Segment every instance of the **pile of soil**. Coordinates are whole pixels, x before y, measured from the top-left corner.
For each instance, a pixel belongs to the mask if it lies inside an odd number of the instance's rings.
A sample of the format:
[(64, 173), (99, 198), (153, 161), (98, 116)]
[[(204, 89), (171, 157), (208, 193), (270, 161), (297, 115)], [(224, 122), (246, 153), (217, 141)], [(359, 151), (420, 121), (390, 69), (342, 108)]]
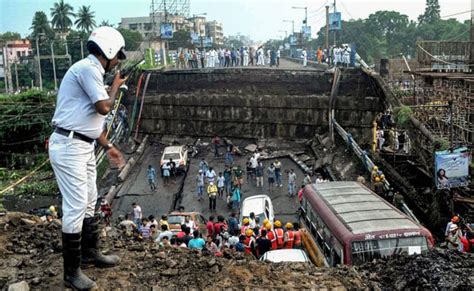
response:
[(360, 273), (366, 282), (370, 282), (371, 287), (378, 287), (384, 289), (392, 289), (401, 290), (407, 289), (430, 290), (472, 290), (474, 283), (474, 254), (459, 253), (453, 250), (439, 249), (435, 249), (425, 254), (409, 256), (407, 255), (399, 255), (391, 257), (389, 260), (376, 260), (358, 267)]
[[(160, 248), (155, 243), (123, 240), (115, 229), (111, 229), (103, 240), (103, 251), (118, 254), (122, 259), (121, 265), (108, 269), (89, 268), (82, 271), (98, 283), (100, 290), (160, 288), (194, 288), (205, 289), (228, 288), (275, 288), (290, 289), (329, 288), (338, 290), (355, 289), (403, 289), (410, 288), (431, 289), (465, 289), (473, 285), (474, 256), (447, 251), (433, 251), (425, 255), (393, 257), (389, 260), (378, 260), (358, 267), (318, 268), (312, 265), (296, 263), (273, 264), (259, 261), (248, 255), (226, 251), (220, 258), (204, 251), (172, 248)], [(21, 213), (9, 213), (4, 217), (0, 217), (0, 290), (5, 290), (13, 283), (25, 281), (31, 289), (42, 290), (54, 290), (63, 288), (62, 273), (62, 265), (61, 226), (59, 221), (45, 222), (34, 216)]]

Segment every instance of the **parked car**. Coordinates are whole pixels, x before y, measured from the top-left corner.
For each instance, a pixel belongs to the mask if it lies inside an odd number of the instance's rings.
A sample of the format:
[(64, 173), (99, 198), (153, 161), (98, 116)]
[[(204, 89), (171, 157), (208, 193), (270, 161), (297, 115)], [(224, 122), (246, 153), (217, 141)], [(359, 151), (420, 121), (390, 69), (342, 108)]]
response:
[(260, 217), (260, 223), (262, 223), (264, 219), (268, 219), (273, 225), (274, 217), (274, 212), (272, 202), (269, 196), (265, 195), (256, 195), (247, 198), (243, 200), (241, 210), (240, 222), (244, 217), (248, 217), (252, 211), (255, 215), (255, 217)]
[(207, 236), (207, 230), (206, 225), (207, 221), (201, 213), (197, 212), (181, 212), (175, 211), (168, 214), (168, 222), (171, 232), (179, 232), (181, 229), (181, 225), (184, 224), (185, 219), (186, 215), (190, 217), (190, 220), (194, 221), (195, 229), (191, 229), (191, 232), (197, 228), (204, 238), (208, 237)]
[(277, 249), (279, 250), (274, 250), (266, 252), (265, 254), (260, 257), (260, 260), (274, 263), (287, 262), (300, 262), (309, 263), (310, 261), (308, 257), (304, 251), (300, 249)]
[(183, 144), (180, 146), (169, 146), (164, 149), (161, 159), (160, 164), (160, 168), (166, 161), (168, 163), (171, 158), (176, 164), (178, 174), (179, 173), (184, 173), (186, 170), (187, 165), (188, 161), (188, 152)]

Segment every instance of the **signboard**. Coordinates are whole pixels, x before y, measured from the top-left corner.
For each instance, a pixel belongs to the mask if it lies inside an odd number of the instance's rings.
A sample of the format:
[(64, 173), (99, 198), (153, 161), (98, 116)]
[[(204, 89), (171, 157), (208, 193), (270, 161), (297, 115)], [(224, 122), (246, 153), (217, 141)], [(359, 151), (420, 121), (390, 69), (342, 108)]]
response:
[(285, 43), (284, 46), (286, 50), (290, 49), (290, 43)]
[(290, 37), (289, 41), (291, 46), (297, 45), (297, 40), (296, 36), (290, 36)]
[(329, 13), (329, 30), (341, 30), (342, 27), (341, 22), (341, 14), (340, 12), (337, 12), (333, 13)]
[(311, 26), (303, 26), (302, 29), (303, 37), (307, 38), (311, 37)]
[(441, 151), (435, 152), (435, 182), (438, 189), (447, 189), (451, 188), (467, 186), (469, 183), (469, 158), (470, 154), (467, 148), (462, 148), (452, 151), (454, 152), (446, 151)]
[(172, 39), (173, 37), (173, 28), (171, 23), (161, 23), (160, 28), (161, 38), (164, 39)]

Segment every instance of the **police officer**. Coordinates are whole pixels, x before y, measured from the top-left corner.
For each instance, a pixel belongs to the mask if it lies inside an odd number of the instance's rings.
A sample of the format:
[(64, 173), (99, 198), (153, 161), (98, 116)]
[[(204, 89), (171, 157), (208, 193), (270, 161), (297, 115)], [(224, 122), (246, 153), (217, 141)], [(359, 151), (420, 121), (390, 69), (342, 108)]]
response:
[(62, 196), (62, 207), (63, 211), (62, 230), (64, 270), (64, 278), (65, 284), (76, 289), (91, 289), (97, 287), (96, 283), (82, 273), (80, 267), (81, 263), (89, 263), (102, 267), (111, 267), (120, 263), (120, 258), (114, 255), (104, 256), (99, 249), (99, 241), (98, 220), (94, 215), (97, 198), (96, 177), (96, 163), (94, 151), (96, 143), (105, 148), (111, 165), (121, 167), (125, 164), (121, 152), (108, 141), (103, 131), (105, 117), (113, 108), (114, 102), (120, 87), (126, 80), (117, 72), (109, 91), (106, 91), (103, 81), (105, 72), (110, 71), (125, 57), (124, 51), (125, 43), (123, 36), (115, 28), (103, 26), (96, 29), (91, 33), (87, 43), (87, 48), (90, 54), (70, 67), (61, 83), (58, 94), (56, 108), (52, 121), (55, 129), (49, 140), (49, 154), (51, 162)]

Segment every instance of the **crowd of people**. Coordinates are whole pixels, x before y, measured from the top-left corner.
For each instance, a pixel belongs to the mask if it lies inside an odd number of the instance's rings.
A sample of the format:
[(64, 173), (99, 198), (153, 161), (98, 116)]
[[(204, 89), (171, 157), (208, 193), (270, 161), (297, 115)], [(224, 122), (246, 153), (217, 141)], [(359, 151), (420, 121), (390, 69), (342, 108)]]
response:
[(474, 233), (471, 225), (462, 221), (460, 217), (456, 215), (451, 218), (451, 220), (447, 223), (445, 231), (445, 237), (446, 247), (449, 249), (457, 250), (461, 252), (474, 253)]
[(376, 134), (377, 150), (381, 151), (385, 151), (390, 150), (396, 152), (402, 152), (406, 154), (409, 154), (411, 147), (411, 142), (408, 133), (404, 131), (397, 130), (396, 125), (393, 119), (392, 115), (392, 111), (390, 109), (385, 111), (378, 114), (375, 121), (376, 121), (377, 127)]
[(170, 247), (196, 249), (209, 252), (220, 257), (224, 251), (244, 252), (253, 255), (258, 258), (270, 250), (299, 248), (303, 247), (299, 223), (288, 222), (284, 225), (278, 219), (272, 223), (267, 219), (261, 221), (253, 213), (239, 221), (235, 211), (226, 219), (223, 215), (211, 215), (206, 223), (204, 234), (200, 231), (198, 226), (190, 216), (186, 216), (179, 230), (171, 231), (168, 215), (162, 215), (158, 222), (153, 215), (143, 219), (140, 206), (134, 203), (132, 213), (120, 218), (119, 226), (124, 238), (153, 243), (157, 243), (161, 247)]
[(212, 48), (207, 50), (198, 48), (194, 49), (182, 49), (175, 53), (175, 61), (177, 68), (184, 69), (205, 68), (245, 66), (263, 66), (267, 65), (279, 67), (281, 54), (280, 50), (274, 47), (265, 51), (262, 45), (256, 49), (252, 47), (230, 48)]

